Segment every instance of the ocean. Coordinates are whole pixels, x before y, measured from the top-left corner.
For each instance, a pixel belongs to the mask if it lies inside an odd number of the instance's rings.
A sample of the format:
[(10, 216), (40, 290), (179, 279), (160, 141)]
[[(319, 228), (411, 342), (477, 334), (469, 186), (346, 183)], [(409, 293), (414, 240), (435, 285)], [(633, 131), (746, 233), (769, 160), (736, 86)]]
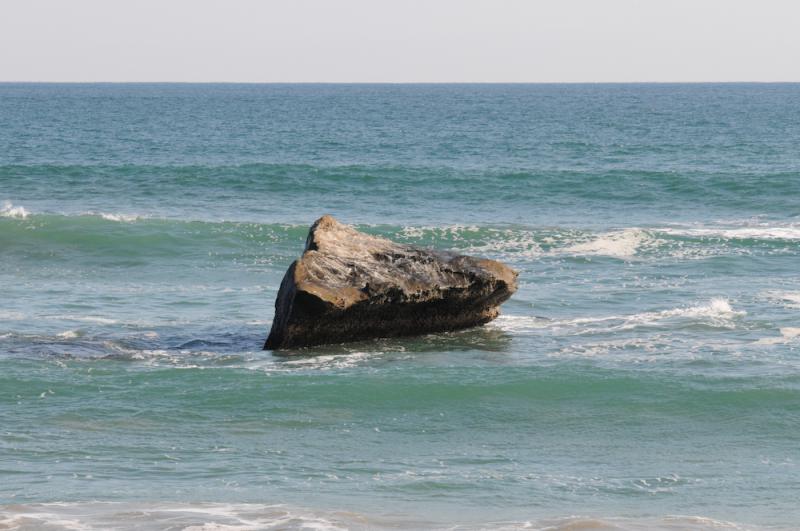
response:
[[(228, 529), (798, 529), (800, 522), (800, 84), (355, 85), (147, 84), (5, 84), (0, 92), (0, 529)], [(519, 270), (520, 287), (494, 323), (458, 332), (309, 348), (280, 356), (261, 349), (272, 320), (278, 285), (288, 265), (300, 255), (309, 225), (326, 212), (365, 231), (401, 242), (498, 259)]]

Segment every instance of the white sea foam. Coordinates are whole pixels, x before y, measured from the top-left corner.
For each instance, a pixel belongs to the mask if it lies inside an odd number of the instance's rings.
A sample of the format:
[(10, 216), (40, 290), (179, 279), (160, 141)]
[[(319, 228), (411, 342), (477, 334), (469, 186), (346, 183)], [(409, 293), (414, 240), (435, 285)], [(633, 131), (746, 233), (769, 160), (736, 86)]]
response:
[(99, 214), (101, 218), (107, 220), (111, 221), (124, 222), (132, 222), (141, 219), (141, 216), (133, 214), (125, 214), (105, 213), (101, 212)]
[(106, 350), (115, 353), (105, 357), (142, 361), (140, 360), (146, 360), (151, 361), (155, 359), (168, 360), (174, 361), (180, 359), (176, 356), (179, 352), (172, 352), (162, 349), (135, 349), (126, 347), (121, 345), (115, 341), (104, 341), (103, 344)]
[(548, 319), (542, 317), (518, 315), (502, 314), (486, 326), (492, 327), (498, 327), (507, 332), (523, 332), (538, 329), (544, 329), (549, 328), (560, 321)]
[(50, 316), (44, 316), (49, 319), (63, 320), (85, 322), (95, 323), (100, 324), (117, 324), (119, 320), (96, 316), (87, 316), (65, 315), (52, 315)]
[(666, 342), (662, 336), (657, 335), (653, 337), (639, 337), (582, 343), (574, 343), (562, 348), (556, 352), (549, 353), (549, 357), (591, 357), (606, 356), (613, 353), (622, 354), (633, 352), (635, 357), (625, 356), (631, 361), (653, 361), (653, 356), (662, 351)]
[(756, 343), (766, 345), (785, 344), (800, 340), (800, 327), (786, 327), (778, 329), (781, 335), (780, 337), (771, 337), (759, 339)]
[(20, 206), (15, 206), (9, 201), (4, 201), (0, 207), (0, 217), (23, 219), (27, 218), (30, 214), (24, 207)]
[(765, 297), (772, 302), (775, 302), (791, 309), (800, 309), (800, 292), (766, 292)]
[(60, 339), (74, 339), (79, 337), (83, 333), (79, 330), (68, 330), (57, 334), (56, 338), (57, 337)]
[(318, 355), (289, 358), (279, 361), (269, 360), (266, 365), (262, 363), (251, 364), (249, 368), (257, 370), (267, 370), (270, 372), (293, 371), (300, 369), (310, 369), (320, 371), (348, 368), (357, 366), (373, 357), (372, 353), (366, 352), (349, 352), (345, 354)]
[(468, 254), (486, 255), (500, 257), (523, 257), (534, 258), (542, 254), (541, 246), (537, 241), (537, 235), (535, 231), (515, 229), (497, 228), (481, 228), (476, 226), (452, 225), (450, 226), (407, 226), (402, 228), (398, 235), (402, 239), (421, 239), (427, 236), (436, 241), (445, 240), (436, 246), (446, 248), (455, 247), (461, 252)]
[(745, 311), (733, 309), (727, 299), (719, 297), (714, 297), (707, 303), (684, 307), (626, 315), (616, 315), (593, 317), (581, 317), (569, 319), (546, 319), (541, 317), (525, 316), (501, 315), (494, 323), (509, 332), (522, 332), (543, 329), (548, 329), (557, 332), (562, 329), (567, 329), (571, 334), (600, 333), (627, 330), (643, 326), (653, 326), (669, 319), (681, 319), (705, 322), (715, 326), (726, 327), (732, 326), (736, 318), (746, 315)]
[(783, 294), (782, 299), (789, 302), (791, 307), (796, 308), (800, 308), (800, 292), (794, 292), (792, 293), (787, 293)]
[(675, 236), (701, 237), (706, 238), (735, 239), (755, 239), (778, 240), (800, 240), (800, 226), (794, 225), (789, 225), (785, 226), (774, 226), (726, 227), (681, 228), (663, 228), (658, 230), (658, 232)]
[(589, 241), (573, 244), (560, 250), (563, 253), (579, 255), (590, 255), (607, 256), (621, 258), (630, 258), (634, 256), (643, 248), (657, 244), (656, 239), (647, 231), (636, 228), (628, 228), (621, 230), (604, 233)]
[(22, 320), (26, 318), (26, 316), (20, 312), (12, 311), (0, 310), (0, 320)]
[[(401, 237), (415, 239), (428, 237), (445, 241), (444, 246), (454, 246), (464, 253), (489, 256), (510, 260), (565, 256), (604, 256), (626, 260), (639, 259), (644, 256), (667, 257), (683, 260), (703, 259), (711, 256), (749, 253), (748, 248), (725, 243), (730, 240), (757, 239), (784, 241), (795, 241), (800, 239), (800, 224), (777, 226), (761, 224), (736, 226), (731, 223), (727, 226), (673, 226), (648, 228), (628, 227), (593, 234), (581, 230), (562, 228), (558, 229), (484, 228), (460, 226), (438, 227), (404, 227), (400, 233)], [(695, 242), (682, 240), (680, 237), (723, 240), (715, 244), (709, 241)]]
[(423, 237), (428, 233), (437, 238), (446, 238), (450, 240), (460, 241), (464, 239), (464, 233), (477, 233), (481, 230), (478, 226), (450, 225), (448, 226), (404, 226), (400, 232), (400, 235), (407, 238), (419, 238)]
[(466, 522), (444, 522), (412, 516), (375, 516), (347, 511), (327, 511), (278, 505), (234, 503), (116, 503), (89, 502), (73, 503), (23, 504), (0, 506), (0, 529), (46, 529), (80, 531), (92, 531), (110, 529), (182, 529), (188, 531), (303, 530), (335, 531), (351, 529), (423, 529), (461, 531), (492, 530), (499, 531), (536, 530), (540, 531), (599, 530), (637, 531), (650, 530), (656, 531), (682, 529), (691, 530), (744, 530), (753, 528), (730, 522), (699, 516), (670, 515), (659, 517), (639, 518), (570, 516), (558, 518), (500, 521)]
[(714, 319), (719, 318), (728, 318), (746, 315), (746, 311), (736, 310), (733, 309), (727, 299), (719, 297), (713, 297), (709, 303), (684, 308), (680, 308), (658, 312), (654, 314), (642, 314), (643, 316), (654, 315), (658, 318), (662, 318), (679, 316), (688, 317), (706, 317)]
[(502, 258), (517, 259), (521, 258), (532, 259), (537, 258), (545, 254), (536, 236), (533, 232), (527, 231), (520, 233), (515, 233), (509, 230), (500, 232), (497, 237), (492, 239), (488, 242), (480, 245), (472, 245), (462, 250), (467, 254), (480, 255), (494, 255)]
[(338, 531), (348, 529), (360, 520), (359, 515), (347, 512), (333, 512), (329, 514), (318, 511), (289, 508), (283, 505), (190, 503), (162, 504), (137, 504), (90, 502), (86, 503), (58, 503), (19, 505), (0, 507), (0, 529), (36, 529), (41, 528), (76, 531), (92, 531), (110, 529), (160, 529), (171, 528), (195, 531), (296, 530)]

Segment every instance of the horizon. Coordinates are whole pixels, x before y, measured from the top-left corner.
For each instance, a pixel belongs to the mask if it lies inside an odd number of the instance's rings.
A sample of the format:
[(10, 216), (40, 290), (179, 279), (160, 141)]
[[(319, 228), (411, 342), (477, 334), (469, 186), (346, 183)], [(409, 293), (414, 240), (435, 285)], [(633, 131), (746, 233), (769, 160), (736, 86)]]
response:
[(438, 85), (516, 85), (520, 86), (533, 85), (675, 85), (783, 85), (800, 84), (800, 81), (660, 81), (535, 81), (531, 82), (519, 81), (409, 81), (387, 82), (355, 81), (185, 81), (158, 80), (150, 81), (138, 81), (134, 80), (126, 81), (61, 81), (39, 80), (0, 80), (0, 85), (27, 84), (58, 85), (228, 85), (327, 85), (340, 86), (357, 85), (370, 86)]

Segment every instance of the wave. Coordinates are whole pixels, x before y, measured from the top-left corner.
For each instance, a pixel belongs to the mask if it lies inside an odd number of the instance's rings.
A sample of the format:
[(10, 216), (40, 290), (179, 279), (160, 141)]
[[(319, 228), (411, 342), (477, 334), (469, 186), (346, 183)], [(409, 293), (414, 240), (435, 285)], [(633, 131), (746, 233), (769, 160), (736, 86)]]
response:
[(45, 319), (50, 319), (85, 322), (103, 325), (114, 325), (119, 323), (119, 320), (106, 317), (85, 315), (49, 315), (42, 317)]
[(789, 303), (789, 307), (794, 308), (800, 308), (800, 292), (793, 292), (791, 293), (785, 293), (781, 295), (781, 299)]
[(650, 232), (634, 228), (602, 234), (586, 242), (569, 245), (560, 251), (564, 253), (579, 255), (598, 255), (622, 258), (630, 258), (641, 252), (642, 249), (648, 246), (652, 248), (658, 245), (658, 241)]
[(9, 201), (3, 201), (2, 206), (0, 206), (0, 217), (23, 219), (25, 219), (29, 216), (29, 212), (23, 207), (19, 206), (15, 206)]
[(165, 503), (86, 502), (82, 503), (55, 503), (21, 504), (0, 506), (0, 529), (33, 529), (44, 528), (56, 530), (87, 531), (107, 529), (128, 529), (151, 530), (168, 528), (188, 531), (231, 530), (290, 530), (313, 529), (321, 531), (403, 529), (421, 529), (463, 531), (491, 530), (502, 531), (530, 530), (551, 531), (587, 530), (652, 531), (681, 529), (702, 531), (726, 529), (735, 530), (756, 529), (755, 527), (706, 517), (670, 515), (659, 517), (634, 518), (630, 517), (592, 517), (572, 516), (540, 519), (468, 522), (446, 522), (421, 515), (393, 516), (374, 515), (344, 510), (319, 510), (278, 504), (274, 505), (247, 503)]
[(800, 291), (796, 292), (789, 292), (771, 291), (763, 294), (764, 297), (771, 302), (779, 304), (790, 309), (800, 309)]
[(705, 303), (684, 307), (626, 315), (617, 315), (594, 317), (583, 317), (568, 319), (547, 319), (533, 316), (501, 315), (493, 324), (506, 331), (517, 333), (546, 329), (557, 332), (564, 330), (570, 334), (588, 334), (618, 332), (637, 328), (658, 326), (669, 320), (684, 321), (688, 323), (699, 323), (714, 327), (725, 328), (735, 327), (736, 319), (747, 314), (742, 310), (734, 310), (726, 298), (716, 297)]
[(706, 239), (711, 238), (715, 238), (731, 240), (790, 240), (788, 241), (800, 240), (800, 226), (794, 225), (788, 225), (784, 226), (774, 226), (719, 228), (666, 228), (658, 229), (661, 233), (674, 236), (680, 236), (697, 237)]
[(14, 311), (0, 310), (0, 321), (5, 320), (13, 321), (17, 321), (26, 319), (26, 315), (22, 312)]
[(293, 351), (288, 355), (277, 355), (261, 350), (271, 321), (256, 321), (245, 324), (232, 323), (214, 328), (187, 330), (185, 326), (154, 326), (155, 330), (145, 327), (127, 327), (114, 329), (103, 327), (56, 328), (57, 332), (43, 333), (8, 332), (0, 334), (0, 357), (4, 350), (33, 359), (69, 359), (75, 361), (95, 362), (99, 360), (133, 362), (181, 368), (211, 367), (236, 368), (264, 372), (323, 372), (408, 359), (418, 352), (447, 352), (479, 349), (486, 352), (501, 351), (507, 348), (510, 337), (492, 328), (480, 327), (448, 333), (432, 334), (411, 338), (389, 338), (351, 343), (328, 345)]
[(78, 189), (100, 180), (131, 186), (131, 191), (152, 190), (163, 191), (189, 187), (240, 192), (296, 193), (299, 185), (309, 192), (324, 191), (340, 192), (364, 191), (363, 185), (368, 182), (377, 191), (391, 190), (414, 193), (422, 187), (437, 191), (461, 188), (459, 196), (486, 197), (487, 190), (512, 202), (535, 199), (575, 198), (585, 202), (622, 203), (628, 205), (658, 205), (666, 198), (676, 198), (692, 204), (741, 206), (754, 203), (767, 208), (791, 205), (792, 196), (798, 193), (798, 172), (794, 170), (739, 173), (733, 179), (730, 172), (690, 171), (685, 172), (649, 170), (644, 168), (624, 168), (556, 169), (512, 163), (506, 159), (499, 164), (460, 164), (444, 160), (419, 165), (401, 158), (394, 163), (377, 162), (366, 164), (316, 164), (258, 161), (242, 163), (198, 164), (0, 164), (0, 177), (12, 183), (48, 182), (68, 183)]
[(131, 222), (139, 220), (145, 217), (135, 214), (119, 214), (99, 212), (100, 213), (88, 212), (87, 211), (86, 215), (99, 215), (103, 219), (110, 221), (125, 222)]
[[(793, 242), (800, 240), (800, 226), (791, 226), (675, 228), (671, 227), (630, 227), (600, 231), (566, 227), (531, 227), (523, 225), (451, 225), (429, 226), (376, 224), (356, 224), (361, 230), (406, 243), (517, 262), (537, 260), (603, 257), (620, 260), (688, 260), (730, 255), (748, 255), (760, 253), (796, 253), (800, 250)], [(309, 224), (163, 218), (147, 213), (88, 211), (75, 214), (55, 213), (33, 213), (22, 207), (9, 204), (4, 207), (0, 235), (0, 247), (12, 254), (16, 249), (25, 254), (58, 256), (67, 252), (89, 252), (101, 256), (115, 256), (121, 259), (153, 254), (157, 256), (212, 256), (222, 253), (245, 256), (269, 265), (273, 262), (285, 267), (290, 259), (300, 253)]]
[(781, 335), (778, 337), (762, 338), (755, 342), (758, 344), (767, 345), (785, 344), (800, 340), (800, 328), (796, 327), (785, 327), (778, 329)]
[(74, 339), (84, 336), (85, 332), (81, 330), (68, 330), (57, 334), (56, 337), (60, 339)]
[[(635, 259), (664, 259), (689, 260), (731, 255), (748, 255), (756, 253), (797, 253), (800, 249), (787, 243), (800, 238), (800, 227), (788, 226), (773, 226), (756, 229), (734, 228), (730, 229), (716, 228), (682, 230), (666, 227), (632, 227), (600, 231), (566, 227), (553, 227), (533, 228), (522, 226), (505, 227), (483, 226), (451, 226), (447, 227), (404, 227), (396, 233), (400, 239), (406, 238), (412, 243), (454, 248), (465, 253), (491, 256), (509, 260), (581, 257), (605, 257), (627, 261)], [(391, 238), (393, 227), (381, 227)], [(718, 238), (721, 233), (726, 238)]]
[(221, 258), (242, 259), (250, 263), (267, 265), (277, 261), (283, 269), (300, 252), (309, 226), (272, 223), (189, 221), (158, 218), (141, 215), (113, 214), (109, 213), (70, 215), (42, 213), (14, 219), (0, 218), (0, 245), (6, 257), (52, 264), (59, 260), (89, 260), (93, 262), (111, 262), (122, 265), (137, 265), (145, 263), (142, 259), (187, 259), (208, 261)]

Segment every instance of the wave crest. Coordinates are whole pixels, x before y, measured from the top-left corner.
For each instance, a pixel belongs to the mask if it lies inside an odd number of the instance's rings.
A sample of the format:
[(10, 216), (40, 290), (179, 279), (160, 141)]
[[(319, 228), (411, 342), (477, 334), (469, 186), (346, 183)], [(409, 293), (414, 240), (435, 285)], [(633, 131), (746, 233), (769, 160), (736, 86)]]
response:
[(700, 321), (715, 327), (728, 328), (735, 326), (735, 318), (747, 315), (744, 310), (734, 310), (727, 299), (720, 297), (714, 297), (707, 303), (684, 307), (658, 311), (645, 312), (627, 315), (615, 315), (600, 317), (583, 317), (568, 319), (547, 319), (539, 317), (525, 316), (502, 315), (494, 322), (503, 329), (510, 332), (522, 332), (543, 329), (557, 330), (567, 329), (570, 334), (608, 333), (634, 329), (639, 327), (656, 326), (669, 319), (681, 319), (695, 322)]
[(569, 254), (609, 256), (619, 258), (630, 258), (637, 254), (642, 247), (657, 245), (657, 241), (649, 232), (636, 228), (630, 228), (602, 234), (589, 241), (568, 246), (562, 251)]
[(126, 222), (130, 222), (137, 221), (143, 217), (135, 214), (122, 214), (110, 213), (98, 212), (100, 213), (89, 212), (88, 215), (99, 215), (103, 219), (109, 221)]
[(800, 226), (792, 225), (782, 226), (767, 226), (767, 225), (748, 227), (736, 227), (676, 228), (665, 228), (659, 229), (659, 232), (673, 236), (683, 237), (706, 238), (713, 238), (727, 240), (800, 240)]
[(0, 206), (0, 217), (12, 218), (21, 219), (25, 219), (31, 214), (24, 207), (20, 206), (15, 206), (9, 201), (3, 201), (2, 206)]

